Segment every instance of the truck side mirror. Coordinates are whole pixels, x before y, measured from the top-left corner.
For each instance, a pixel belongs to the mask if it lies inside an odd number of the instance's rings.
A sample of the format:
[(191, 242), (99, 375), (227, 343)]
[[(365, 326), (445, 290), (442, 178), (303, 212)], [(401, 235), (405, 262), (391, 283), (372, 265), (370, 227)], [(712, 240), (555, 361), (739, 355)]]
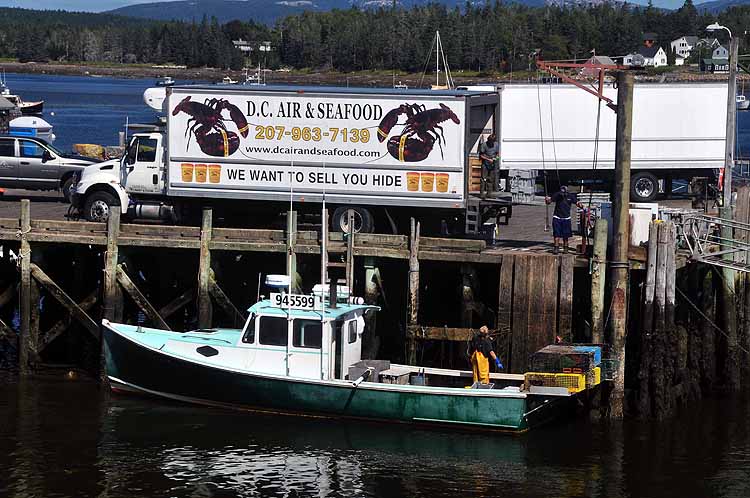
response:
[(47, 162), (55, 159), (55, 155), (54, 157), (49, 151), (45, 149), (42, 155), (42, 163), (46, 163)]

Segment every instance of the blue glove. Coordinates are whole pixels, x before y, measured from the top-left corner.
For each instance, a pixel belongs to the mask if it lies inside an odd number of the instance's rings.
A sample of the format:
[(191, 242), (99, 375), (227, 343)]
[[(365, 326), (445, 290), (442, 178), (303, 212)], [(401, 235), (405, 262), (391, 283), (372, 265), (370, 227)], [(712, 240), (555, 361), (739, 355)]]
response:
[(504, 368), (499, 358), (495, 358), (495, 364), (498, 370), (500, 370)]

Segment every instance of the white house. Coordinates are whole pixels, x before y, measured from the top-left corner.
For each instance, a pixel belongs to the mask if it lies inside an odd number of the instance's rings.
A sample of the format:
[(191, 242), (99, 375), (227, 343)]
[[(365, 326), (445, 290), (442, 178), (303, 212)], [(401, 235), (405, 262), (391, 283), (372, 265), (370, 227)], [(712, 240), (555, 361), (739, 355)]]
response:
[(685, 63), (686, 58), (682, 56), (678, 55), (676, 55), (675, 58), (675, 66), (683, 66)]
[(729, 54), (728, 49), (723, 46), (720, 45), (714, 49), (712, 53), (712, 58), (716, 60), (717, 59), (729, 59)]
[(667, 65), (667, 53), (660, 47), (654, 46), (652, 47), (641, 47), (637, 53), (633, 53), (626, 55), (623, 59), (623, 65), (629, 66), (652, 67), (659, 67)]
[[(694, 49), (699, 48), (703, 50), (708, 49), (713, 49), (721, 45), (716, 38), (699, 38), (696, 36), (690, 36), (686, 35), (674, 40), (670, 44), (670, 48), (675, 54), (677, 60), (680, 56), (685, 59), (689, 58), (691, 53)], [(678, 61), (675, 65), (682, 65)]]
[(672, 41), (670, 45), (671, 50), (678, 56), (685, 58), (689, 57), (691, 50), (697, 45), (699, 40), (697, 36), (684, 36)]

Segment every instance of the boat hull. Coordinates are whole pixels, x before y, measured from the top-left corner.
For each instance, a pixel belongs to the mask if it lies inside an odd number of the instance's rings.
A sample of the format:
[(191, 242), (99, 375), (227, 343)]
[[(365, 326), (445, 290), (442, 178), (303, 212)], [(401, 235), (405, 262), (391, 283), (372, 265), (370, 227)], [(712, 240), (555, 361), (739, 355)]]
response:
[(43, 110), (44, 101), (40, 101), (36, 102), (25, 102), (20, 108), (20, 112), (25, 115), (42, 114)]
[(279, 412), (287, 414), (365, 419), (369, 420), (437, 425), (478, 429), (520, 432), (553, 419), (574, 405), (574, 398), (566, 397), (545, 399), (523, 395), (502, 397), (471, 395), (468, 391), (449, 393), (445, 390), (419, 389), (406, 390), (384, 384), (362, 383), (356, 387), (350, 382), (311, 381), (306, 379), (282, 378), (232, 370), (199, 363), (160, 351), (138, 343), (105, 326), (104, 335), (107, 374), (115, 390), (134, 391), (186, 402), (240, 409)]

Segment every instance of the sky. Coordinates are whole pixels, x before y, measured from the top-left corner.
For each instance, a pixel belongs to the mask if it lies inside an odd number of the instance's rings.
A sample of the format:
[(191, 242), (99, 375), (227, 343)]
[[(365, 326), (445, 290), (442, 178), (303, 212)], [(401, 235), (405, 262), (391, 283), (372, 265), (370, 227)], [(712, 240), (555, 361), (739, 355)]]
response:
[[(34, 9), (54, 9), (97, 12), (109, 10), (128, 5), (140, 3), (150, 3), (155, 0), (0, 0), (0, 7), (18, 7)], [(669, 8), (679, 8), (684, 2), (684, 0), (653, 0), (653, 4), (658, 7)], [(647, 3), (647, 0), (630, 0), (634, 3)], [(693, 0), (696, 5), (707, 0)]]

